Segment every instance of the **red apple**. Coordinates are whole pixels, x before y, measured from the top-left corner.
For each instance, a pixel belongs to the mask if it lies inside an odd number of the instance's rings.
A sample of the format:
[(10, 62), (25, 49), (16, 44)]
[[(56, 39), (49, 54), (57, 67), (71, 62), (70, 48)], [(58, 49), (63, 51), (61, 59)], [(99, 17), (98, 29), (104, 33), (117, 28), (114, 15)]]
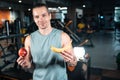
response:
[(24, 57), (28, 54), (27, 53), (26, 49), (23, 47), (19, 49), (18, 54), (20, 56)]

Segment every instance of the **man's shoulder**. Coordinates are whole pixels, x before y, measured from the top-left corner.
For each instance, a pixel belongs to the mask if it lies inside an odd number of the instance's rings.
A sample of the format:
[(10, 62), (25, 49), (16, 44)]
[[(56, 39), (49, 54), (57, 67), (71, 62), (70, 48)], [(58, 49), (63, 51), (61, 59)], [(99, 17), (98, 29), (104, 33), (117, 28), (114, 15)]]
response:
[(55, 28), (53, 28), (53, 32), (64, 32), (62, 30)]
[(39, 31), (37, 30), (33, 32), (29, 35), (33, 35), (37, 33)]
[(53, 28), (53, 30), (54, 30), (63, 31), (57, 28)]

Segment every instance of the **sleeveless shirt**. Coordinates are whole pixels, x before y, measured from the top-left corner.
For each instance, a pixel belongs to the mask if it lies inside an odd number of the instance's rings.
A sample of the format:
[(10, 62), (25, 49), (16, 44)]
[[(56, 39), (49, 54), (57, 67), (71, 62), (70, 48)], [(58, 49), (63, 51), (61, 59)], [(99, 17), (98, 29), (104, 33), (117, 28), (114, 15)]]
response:
[(61, 37), (62, 31), (57, 29), (53, 28), (50, 34), (46, 35), (42, 35), (38, 30), (34, 32), (30, 35), (31, 39), (29, 40), (31, 41), (30, 44), (30, 48), (33, 61), (34, 65), (35, 63), (35, 68), (33, 74), (33, 80), (67, 80), (66, 65), (64, 61), (62, 56), (58, 53), (56, 53), (52, 51), (51, 51), (50, 47), (53, 46), (58, 47), (56, 48), (60, 48), (61, 46)]

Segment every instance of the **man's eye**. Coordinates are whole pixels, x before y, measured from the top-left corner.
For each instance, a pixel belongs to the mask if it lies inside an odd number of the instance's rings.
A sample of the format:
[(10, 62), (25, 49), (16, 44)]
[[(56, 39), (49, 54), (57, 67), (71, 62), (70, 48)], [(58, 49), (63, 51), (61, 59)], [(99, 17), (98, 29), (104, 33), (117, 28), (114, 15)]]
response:
[(45, 17), (47, 15), (44, 14), (41, 16)]
[(35, 16), (35, 18), (39, 18), (39, 16)]

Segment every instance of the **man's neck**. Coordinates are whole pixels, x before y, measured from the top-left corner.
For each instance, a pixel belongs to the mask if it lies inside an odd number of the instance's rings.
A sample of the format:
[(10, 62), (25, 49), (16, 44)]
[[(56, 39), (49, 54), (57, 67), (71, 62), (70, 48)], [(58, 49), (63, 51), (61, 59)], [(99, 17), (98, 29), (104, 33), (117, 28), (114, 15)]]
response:
[(47, 35), (52, 31), (52, 27), (50, 27), (43, 29), (39, 29), (40, 33), (43, 35)]

